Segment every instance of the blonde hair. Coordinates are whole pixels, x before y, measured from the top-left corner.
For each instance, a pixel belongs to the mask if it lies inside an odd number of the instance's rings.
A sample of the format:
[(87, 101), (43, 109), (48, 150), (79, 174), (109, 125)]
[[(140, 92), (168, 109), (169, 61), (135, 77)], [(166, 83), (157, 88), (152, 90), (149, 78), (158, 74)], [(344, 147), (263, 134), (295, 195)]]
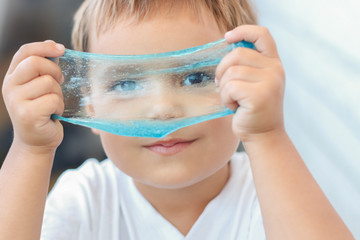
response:
[(74, 25), (72, 35), (72, 44), (74, 49), (80, 51), (88, 51), (89, 43), (90, 29), (95, 29), (96, 34), (109, 30), (116, 22), (122, 18), (132, 17), (137, 21), (143, 20), (157, 12), (160, 8), (164, 9), (164, 5), (169, 7), (169, 11), (176, 4), (181, 4), (198, 13), (200, 7), (205, 6), (214, 17), (220, 29), (228, 31), (242, 24), (255, 24), (256, 20), (255, 16), (249, 4), (246, 0), (85, 0), (76, 13), (74, 17)]

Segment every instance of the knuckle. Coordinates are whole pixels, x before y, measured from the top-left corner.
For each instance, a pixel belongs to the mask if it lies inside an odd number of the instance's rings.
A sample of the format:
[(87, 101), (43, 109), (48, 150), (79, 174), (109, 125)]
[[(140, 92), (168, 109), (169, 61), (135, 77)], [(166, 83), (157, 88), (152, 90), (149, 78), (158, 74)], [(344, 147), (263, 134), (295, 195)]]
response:
[(228, 95), (229, 95), (227, 90), (226, 87), (221, 91), (220, 96), (222, 101), (225, 105), (228, 101)]
[(30, 46), (31, 47), (29, 43), (25, 44), (23, 44), (19, 49), (17, 53), (26, 54), (29, 50)]
[(243, 59), (246, 59), (248, 61), (254, 61), (254, 56), (252, 51), (254, 50), (252, 50), (247, 48), (241, 47), (240, 47), (236, 49), (236, 54)]
[(231, 66), (226, 70), (225, 75), (227, 78), (232, 78), (237, 72), (237, 67), (233, 66)]
[(238, 86), (235, 81), (230, 81), (229, 84), (229, 91), (230, 95), (235, 95), (239, 90)]
[(60, 81), (63, 77), (62, 71), (60, 67), (58, 65), (56, 68), (56, 74), (55, 72), (56, 76), (56, 80), (57, 79)]
[(41, 82), (42, 80), (42, 85), (47, 89), (53, 88), (53, 87), (55, 83), (55, 81), (52, 76), (48, 75), (43, 75), (42, 79)]
[(61, 115), (64, 111), (65, 107), (65, 105), (63, 101), (60, 101), (59, 106), (59, 112)]
[(277, 73), (281, 79), (285, 79), (285, 71), (280, 61), (279, 60), (275, 66), (275, 69)]
[(3, 83), (1, 91), (2, 93), (3, 98), (5, 98), (5, 97), (9, 91), (8, 90), (9, 86), (7, 85), (9, 84), (7, 80), (5, 79)]
[(3, 86), (7, 85), (8, 86), (12, 81), (12, 80), (14, 73), (7, 73), (4, 78), (3, 82)]
[(226, 70), (226, 64), (227, 64), (224, 60), (227, 56), (224, 57), (224, 58), (219, 64), (216, 68), (215, 76), (219, 81), (222, 78)]
[(269, 35), (270, 33), (270, 31), (268, 30), (269, 29), (263, 26), (262, 27), (261, 25), (260, 30), (264, 35)]
[(244, 58), (247, 59), (252, 56), (250, 55), (249, 50), (249, 49), (242, 47), (237, 47), (239, 48), (235, 48), (233, 51), (233, 53), (238, 60), (241, 57), (243, 60)]
[(61, 86), (57, 84), (55, 90), (55, 91), (58, 95), (61, 101), (65, 100), (64, 99), (64, 98)]
[(15, 54), (13, 58), (14, 59), (18, 58), (22, 56), (25, 56), (30, 55), (32, 47), (32, 43), (26, 43), (28, 44), (23, 44)]
[(222, 72), (220, 68), (217, 68), (215, 73), (215, 77), (217, 80), (221, 79)]
[(65, 104), (62, 98), (63, 97), (58, 97), (59, 104), (62, 110), (64, 110)]
[(34, 66), (38, 66), (40, 64), (39, 57), (35, 56), (29, 56), (26, 60), (25, 59), (26, 63)]
[(233, 95), (237, 90), (235, 83), (235, 81), (227, 81), (225, 84), (224, 89), (224, 93), (226, 93), (228, 95)]
[(225, 73), (224, 75), (225, 77), (228, 81), (233, 80), (239, 80), (245, 78), (250, 74), (250, 70), (248, 67), (241, 65), (234, 65), (230, 67), (229, 67)]
[(59, 106), (61, 101), (59, 96), (57, 94), (53, 93), (52, 93), (50, 94), (49, 95), (49, 100), (48, 100), (50, 105), (55, 106)]
[(282, 63), (277, 63), (273, 66), (272, 70), (267, 73), (270, 78), (275, 79), (273, 80), (277, 82), (277, 85), (283, 85), (285, 82), (285, 72), (281, 64)]
[(244, 55), (244, 48), (240, 47), (238, 47), (233, 50), (236, 55)]

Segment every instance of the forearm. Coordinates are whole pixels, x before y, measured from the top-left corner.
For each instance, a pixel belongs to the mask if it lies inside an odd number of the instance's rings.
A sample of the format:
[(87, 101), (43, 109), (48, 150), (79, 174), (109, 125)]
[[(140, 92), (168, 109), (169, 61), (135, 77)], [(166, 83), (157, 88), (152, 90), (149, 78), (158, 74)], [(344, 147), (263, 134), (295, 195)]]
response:
[(262, 212), (267, 239), (354, 239), (314, 179), (304, 163), (284, 130), (279, 133), (272, 133), (244, 142), (244, 146), (249, 156), (254, 177), (255, 184)]
[(33, 151), (17, 145), (14, 142), (4, 162), (0, 172), (0, 239), (39, 239), (40, 237), (43, 214), (48, 189), (51, 170), (55, 151), (47, 151), (41, 152)]

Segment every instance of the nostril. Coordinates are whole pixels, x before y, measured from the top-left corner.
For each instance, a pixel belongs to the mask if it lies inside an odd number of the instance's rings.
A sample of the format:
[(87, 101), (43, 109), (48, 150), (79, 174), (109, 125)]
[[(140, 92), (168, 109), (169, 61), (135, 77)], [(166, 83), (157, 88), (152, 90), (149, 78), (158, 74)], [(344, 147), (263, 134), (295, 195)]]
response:
[(148, 118), (155, 120), (170, 120), (178, 118), (184, 117), (184, 109), (179, 105), (172, 104), (168, 102), (167, 103), (155, 104), (153, 106), (150, 110), (149, 113)]
[(171, 114), (160, 114), (151, 118), (153, 119), (151, 120), (171, 120), (176, 118), (177, 117)]

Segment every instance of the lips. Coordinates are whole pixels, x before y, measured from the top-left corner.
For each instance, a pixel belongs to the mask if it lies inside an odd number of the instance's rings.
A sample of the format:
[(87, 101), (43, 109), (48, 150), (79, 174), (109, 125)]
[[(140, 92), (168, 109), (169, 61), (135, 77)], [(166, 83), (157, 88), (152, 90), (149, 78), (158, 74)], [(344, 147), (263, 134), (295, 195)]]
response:
[(173, 139), (169, 140), (163, 141), (158, 141), (149, 145), (143, 146), (146, 148), (151, 151), (162, 155), (166, 155), (167, 156), (176, 154), (184, 150), (194, 142), (195, 140), (174, 139)]

